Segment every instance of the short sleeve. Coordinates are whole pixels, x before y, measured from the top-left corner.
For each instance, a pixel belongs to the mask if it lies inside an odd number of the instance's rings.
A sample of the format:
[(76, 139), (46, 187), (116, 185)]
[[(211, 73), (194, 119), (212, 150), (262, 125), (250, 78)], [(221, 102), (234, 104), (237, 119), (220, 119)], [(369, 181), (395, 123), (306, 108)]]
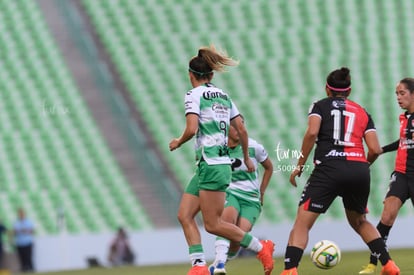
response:
[(231, 103), (230, 118), (230, 120), (234, 118), (239, 115), (240, 115), (239, 111), (237, 107), (233, 101), (231, 100), (230, 99)]
[(188, 91), (190, 92), (187, 92), (184, 99), (185, 111), (185, 115), (192, 113), (199, 115), (200, 115), (200, 107), (199, 98), (198, 100), (195, 96), (195, 93), (192, 91)]
[(370, 114), (367, 113), (368, 119), (366, 130), (367, 131), (374, 130), (376, 129), (375, 126), (374, 122)]
[(319, 103), (318, 105), (318, 101), (317, 103), (316, 101), (312, 103), (309, 108), (308, 112), (308, 116), (316, 115), (317, 116), (322, 117), (322, 113), (321, 108)]
[(261, 163), (267, 159), (268, 158), (268, 154), (266, 150), (265, 149), (262, 144), (256, 143), (255, 148), (255, 157), (258, 162)]

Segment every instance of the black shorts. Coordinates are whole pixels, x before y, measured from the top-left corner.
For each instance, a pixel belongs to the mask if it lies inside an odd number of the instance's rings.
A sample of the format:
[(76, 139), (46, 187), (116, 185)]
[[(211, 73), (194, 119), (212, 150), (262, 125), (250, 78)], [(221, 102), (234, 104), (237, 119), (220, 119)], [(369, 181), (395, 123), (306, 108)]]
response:
[(299, 205), (304, 205), (305, 210), (320, 213), (325, 213), (337, 196), (341, 196), (345, 209), (355, 211), (362, 214), (367, 213), (367, 205), (370, 189), (370, 172), (368, 163), (354, 161), (333, 160), (317, 165), (316, 165), (304, 188)]
[(414, 175), (408, 175), (400, 172), (394, 171), (391, 175), (390, 179), (389, 188), (387, 192), (386, 197), (387, 198), (391, 196), (395, 196), (399, 198), (402, 202), (404, 204), (407, 199), (411, 198), (412, 203), (414, 206)]

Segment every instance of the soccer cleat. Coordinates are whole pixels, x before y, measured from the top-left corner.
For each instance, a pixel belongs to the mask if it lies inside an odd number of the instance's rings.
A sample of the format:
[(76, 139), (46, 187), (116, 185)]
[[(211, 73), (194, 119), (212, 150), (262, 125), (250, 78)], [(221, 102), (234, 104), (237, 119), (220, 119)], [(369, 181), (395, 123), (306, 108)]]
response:
[(382, 269), (380, 275), (400, 275), (400, 270), (397, 265), (396, 265), (394, 261), (390, 260), (382, 267)]
[(261, 251), (257, 253), (257, 257), (261, 262), (264, 268), (265, 275), (270, 275), (273, 269), (274, 265), (273, 255), (274, 249), (274, 243), (270, 240), (262, 240), (260, 241), (263, 247)]
[(281, 274), (279, 275), (298, 275), (297, 268), (295, 267), (287, 270), (283, 270)]
[(375, 265), (371, 263), (367, 264), (369, 265), (363, 267), (363, 269), (358, 273), (361, 274), (374, 274), (376, 269), (376, 265)]
[(193, 266), (189, 271), (187, 274), (188, 275), (210, 275), (209, 271), (207, 267), (208, 266), (202, 265), (204, 266)]
[(213, 264), (209, 266), (209, 269), (210, 275), (225, 275), (227, 274), (225, 268), (225, 264), (220, 262), (216, 265)]

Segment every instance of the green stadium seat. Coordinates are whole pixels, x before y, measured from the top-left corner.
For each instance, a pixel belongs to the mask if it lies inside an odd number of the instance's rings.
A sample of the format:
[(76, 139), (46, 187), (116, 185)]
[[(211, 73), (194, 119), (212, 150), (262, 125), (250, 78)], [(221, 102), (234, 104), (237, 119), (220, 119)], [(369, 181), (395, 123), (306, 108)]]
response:
[[(21, 206), (31, 207), (33, 216), (37, 218), (41, 234), (57, 234), (53, 215), (58, 207), (68, 208), (66, 219), (69, 232), (76, 233), (88, 231), (97, 232), (112, 230), (113, 226), (99, 211), (97, 216), (93, 216), (90, 209), (83, 204), (84, 200), (91, 200), (89, 188), (96, 182), (112, 182), (121, 188), (128, 185), (125, 179), (120, 175), (118, 166), (111, 155), (67, 69), (63, 59), (49, 32), (48, 28), (36, 2), (30, 0), (22, 2), (0, 2), (0, 21), (0, 38), (3, 42), (1, 46), (0, 84), (3, 91), (9, 91), (2, 94), (1, 106), (3, 111), (0, 117), (2, 130), (0, 136), (3, 154), (7, 156), (7, 161), (0, 163), (0, 177), (4, 182), (5, 199), (4, 203), (14, 209)], [(133, 193), (125, 193), (126, 197), (135, 202), (131, 207), (135, 212), (143, 211)], [(103, 211), (117, 211), (117, 205), (111, 203), (112, 210), (102, 203)], [(6, 214), (5, 220), (13, 220), (14, 211)], [(72, 207), (77, 204), (84, 206), (81, 212)], [(100, 185), (103, 191), (98, 194), (103, 196), (107, 187)], [(150, 221), (142, 225), (147, 228), (152, 226)], [(67, 189), (70, 195), (66, 195), (62, 189)], [(25, 190), (21, 195), (17, 190)]]

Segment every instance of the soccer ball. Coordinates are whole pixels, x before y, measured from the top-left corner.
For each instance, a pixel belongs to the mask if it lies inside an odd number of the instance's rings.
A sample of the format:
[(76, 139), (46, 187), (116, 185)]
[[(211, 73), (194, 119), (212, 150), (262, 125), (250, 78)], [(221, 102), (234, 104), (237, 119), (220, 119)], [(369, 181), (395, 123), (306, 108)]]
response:
[(318, 268), (325, 269), (329, 269), (334, 267), (340, 262), (341, 258), (341, 253), (339, 248), (334, 242), (327, 240), (323, 240), (316, 243), (313, 247), (311, 251), (310, 256), (312, 261)]

